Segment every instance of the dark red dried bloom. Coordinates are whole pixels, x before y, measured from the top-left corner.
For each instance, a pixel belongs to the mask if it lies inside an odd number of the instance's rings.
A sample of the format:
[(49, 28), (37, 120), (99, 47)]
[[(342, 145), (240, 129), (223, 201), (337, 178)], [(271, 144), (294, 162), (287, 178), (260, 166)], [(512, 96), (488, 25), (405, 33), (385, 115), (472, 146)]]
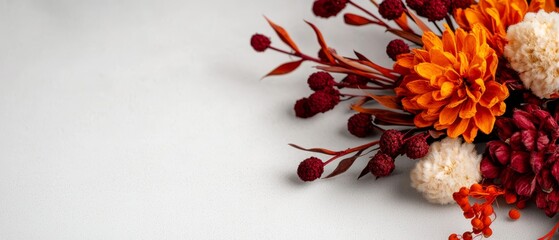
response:
[(315, 157), (310, 157), (301, 162), (298, 167), (297, 172), (298, 175), (301, 180), (306, 181), (313, 181), (321, 177), (322, 174), (324, 170), (324, 163), (319, 159)]
[(317, 91), (309, 96), (309, 105), (311, 112), (317, 112), (315, 113), (321, 112), (323, 113), (332, 109), (338, 104), (340, 100), (339, 97), (339, 92), (336, 90), (332, 88), (328, 88), (320, 91)]
[(425, 2), (425, 0), (406, 0), (406, 5), (411, 9), (416, 11), (420, 11), (420, 10), (423, 6)]
[(388, 45), (387, 44), (386, 52), (389, 57), (393, 60), (396, 61), (398, 55), (406, 53), (409, 53), (410, 51), (409, 45), (404, 42), (404, 41), (400, 39), (397, 39), (390, 41)]
[(302, 118), (308, 118), (313, 116), (316, 115), (317, 112), (313, 112), (311, 109), (308, 98), (303, 98), (298, 100), (297, 100), (294, 106), (295, 113), (297, 117)]
[(400, 150), (403, 144), (403, 139), (404, 135), (399, 131), (391, 129), (384, 132), (381, 136), (381, 137), (379, 141), (379, 146), (381, 151), (393, 157), (397, 156), (400, 152)]
[(450, 0), (426, 0), (421, 11), (417, 13), (425, 17), (430, 21), (438, 21), (444, 19), (446, 15), (447, 16), (449, 9), (450, 4)]
[(559, 136), (559, 125), (549, 112), (534, 105), (526, 105), (519, 109), (515, 109), (511, 118), (503, 118), (497, 121), (495, 126), (500, 140), (491, 141), (487, 143), (486, 148), (480, 167), (483, 176), (489, 180), (493, 179), (498, 181), (507, 189), (527, 198), (535, 197), (537, 207), (543, 209), (548, 216), (553, 216), (558, 212), (559, 198), (559, 153), (556, 143)]
[(335, 16), (341, 11), (344, 9), (347, 3), (347, 0), (316, 0), (313, 5), (312, 10), (315, 15), (320, 17), (327, 18), (334, 16)]
[(378, 178), (388, 176), (395, 168), (395, 166), (394, 159), (390, 156), (381, 152), (377, 152), (369, 162), (368, 165), (369, 170), (372, 174)]
[(341, 82), (345, 83), (349, 85), (356, 86), (365, 86), (369, 81), (369, 79), (365, 77), (353, 74), (348, 74)]
[(379, 6), (378, 8), (380, 15), (384, 18), (388, 20), (393, 20), (398, 18), (404, 13), (405, 9), (403, 2), (400, 0), (384, 0)]
[(374, 131), (374, 126), (372, 122), (372, 117), (370, 114), (362, 113), (357, 113), (348, 119), (347, 128), (348, 126), (348, 131), (355, 136), (362, 138), (371, 135)]
[(262, 52), (264, 51), (270, 46), (271, 42), (269, 38), (261, 34), (254, 34), (251, 38), (251, 39), (250, 43), (254, 50), (258, 52)]
[(473, 2), (472, 0), (452, 0), (451, 3), (451, 9), (455, 9), (459, 8), (463, 9), (467, 8), (471, 6)]
[(330, 88), (335, 85), (335, 82), (333, 77), (327, 72), (326, 72), (320, 71), (322, 72), (316, 72), (310, 75), (308, 78), (307, 82), (311, 90), (317, 91), (322, 90), (326, 88)]
[(417, 159), (422, 158), (426, 155), (427, 155), (429, 148), (429, 146), (426, 140), (426, 136), (422, 134), (419, 134), (414, 136), (407, 140), (405, 145), (404, 147), (406, 152), (406, 156), (407, 156), (411, 159)]

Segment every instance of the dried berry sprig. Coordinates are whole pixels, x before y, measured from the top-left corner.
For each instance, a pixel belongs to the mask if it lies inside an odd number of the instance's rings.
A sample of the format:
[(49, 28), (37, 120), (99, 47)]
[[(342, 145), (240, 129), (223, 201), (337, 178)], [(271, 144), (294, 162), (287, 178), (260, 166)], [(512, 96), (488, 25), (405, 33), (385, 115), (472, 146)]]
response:
[[(492, 205), (498, 198), (504, 196), (505, 200), (507, 204), (516, 204), (516, 208), (511, 208), (508, 215), (510, 219), (515, 220), (520, 219), (520, 213), (518, 209), (521, 209), (525, 207), (525, 200), (518, 201), (518, 196), (516, 193), (504, 190), (494, 185), (483, 185), (476, 183), (467, 188), (468, 187), (463, 187), (457, 192), (453, 193), (453, 198), (462, 210), (465, 218), (467, 219), (471, 219), (472, 231), (467, 231), (460, 235), (454, 233), (449, 236), (449, 240), (453, 240), (462, 239), (466, 240), (471, 239), (474, 237), (490, 237), (493, 232), (490, 226), (496, 218)], [(471, 204), (470, 198), (476, 199), (482, 201)]]

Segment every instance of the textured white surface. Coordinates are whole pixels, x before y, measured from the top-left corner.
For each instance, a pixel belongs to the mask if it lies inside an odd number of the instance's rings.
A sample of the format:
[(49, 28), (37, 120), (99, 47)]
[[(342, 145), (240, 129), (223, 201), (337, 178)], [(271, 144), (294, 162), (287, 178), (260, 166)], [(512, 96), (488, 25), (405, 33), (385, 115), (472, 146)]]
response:
[[(333, 179), (306, 184), (299, 182), (294, 173), (299, 162), (310, 154), (289, 148), (286, 143), (342, 149), (363, 143), (346, 132), (344, 119), (352, 115), (343, 104), (334, 111), (308, 120), (295, 119), (291, 108), (295, 100), (311, 93), (304, 87), (306, 76), (314, 70), (309, 63), (291, 75), (259, 81), (260, 77), (289, 58), (275, 53), (255, 54), (247, 43), (254, 32), (273, 33), (262, 17), (263, 13), (285, 27), (305, 51), (311, 54), (318, 50), (313, 34), (301, 19), (312, 20), (322, 29), (329, 42), (345, 55), (356, 49), (386, 65), (390, 64), (383, 53), (385, 44), (393, 38), (379, 29), (370, 27), (356, 28), (343, 27), (341, 18), (325, 20), (315, 18), (310, 11), (311, 0), (260, 1), (254, 0), (224, 1), (108, 1), (0, 1), (0, 182), (0, 239), (323, 239), (445, 239), (450, 233), (466, 231), (469, 224), (456, 206), (440, 206), (429, 204), (409, 186), (410, 161), (399, 159), (394, 176), (376, 181), (371, 177), (355, 180), (367, 160), (361, 160), (345, 174)], [(556, 222), (531, 206), (519, 222), (509, 222), (505, 216), (508, 208), (498, 210), (499, 217), (494, 226), (495, 239), (534, 239), (546, 232)], [(281, 46), (277, 37), (273, 36), (272, 41)]]

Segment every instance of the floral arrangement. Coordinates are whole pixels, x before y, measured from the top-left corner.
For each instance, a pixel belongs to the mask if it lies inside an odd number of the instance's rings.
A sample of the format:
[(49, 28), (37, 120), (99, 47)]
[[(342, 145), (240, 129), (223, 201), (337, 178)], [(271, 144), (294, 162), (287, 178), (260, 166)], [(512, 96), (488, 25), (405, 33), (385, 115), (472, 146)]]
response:
[[(380, 66), (359, 52), (354, 52), (356, 56), (342, 56), (329, 46), (316, 26), (307, 21), (318, 38), (319, 52), (312, 54), (303, 53), (285, 29), (270, 20), (266, 19), (288, 50), (272, 47), (270, 38), (260, 34), (253, 35), (250, 41), (252, 47), (259, 52), (270, 50), (291, 56), (297, 60), (282, 64), (265, 76), (270, 76), (290, 73), (306, 61), (316, 63), (318, 71), (308, 77), (307, 84), (313, 92), (310, 96), (297, 100), (294, 105), (295, 116), (306, 119), (331, 110), (341, 101), (354, 100), (351, 107), (356, 113), (347, 120), (348, 131), (357, 137), (363, 138), (380, 133), (380, 139), (344, 150), (336, 151), (320, 148), (305, 148), (291, 144), (294, 148), (330, 156), (325, 162), (317, 157), (307, 158), (298, 165), (297, 173), (302, 181), (313, 181), (322, 177), (325, 165), (337, 162), (337, 166), (326, 178), (341, 174), (348, 170), (358, 158), (370, 158), (359, 178), (371, 173), (377, 178), (389, 176), (395, 168), (395, 161), (401, 154), (417, 162), (410, 174), (411, 185), (430, 202), (437, 204), (456, 203), (471, 222), (472, 228), (460, 234), (450, 234), (448, 239), (467, 239), (489, 237), (493, 234), (491, 224), (496, 218), (492, 205), (501, 197), (510, 206), (509, 217), (517, 220), (520, 216), (519, 210), (532, 202), (550, 218), (559, 212), (559, 15), (555, 1), (545, 0), (397, 0), (370, 1), (377, 12), (360, 5), (353, 0), (315, 0), (311, 8), (317, 17), (328, 18), (336, 16), (346, 7), (352, 6), (359, 13), (346, 13), (342, 16), (346, 24), (356, 26), (377, 25), (396, 37), (386, 46), (386, 53), (394, 62), (393, 66)], [(559, 227), (558, 224), (540, 239), (551, 239)], [(484, 149), (482, 155), (475, 150), (475, 143)]]

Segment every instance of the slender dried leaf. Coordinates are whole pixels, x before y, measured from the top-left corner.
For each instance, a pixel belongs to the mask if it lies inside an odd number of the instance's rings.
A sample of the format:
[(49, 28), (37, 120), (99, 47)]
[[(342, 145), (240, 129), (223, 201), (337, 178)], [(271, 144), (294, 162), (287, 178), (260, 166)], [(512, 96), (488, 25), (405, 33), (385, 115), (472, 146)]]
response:
[(370, 60), (362, 54), (358, 52), (354, 51), (355, 55), (357, 56), (360, 61), (360, 63), (364, 64), (380, 72), (382, 75), (387, 76), (395, 76), (393, 75), (392, 74), (392, 70), (381, 66), (376, 64)]
[(396, 19), (395, 20), (396, 24), (404, 31), (406, 31), (412, 33), (413, 33), (413, 30), (409, 27), (407, 19), (407, 15), (406, 14), (402, 14), (400, 18)]
[(346, 24), (350, 25), (359, 26), (377, 23), (374, 21), (358, 15), (350, 13), (346, 13), (345, 15), (344, 13), (344, 20)]
[(317, 39), (320, 45), (322, 50), (328, 59), (331, 63), (335, 63), (334, 57), (332, 55), (324, 39), (322, 34), (318, 28), (313, 24), (307, 21), (305, 21), (306, 23), (312, 27), (317, 37)]
[(270, 20), (266, 17), (265, 18), (270, 25), (275, 31), (281, 40), (293, 49), (296, 53), (300, 53), (300, 50), (291, 38), (286, 30), (282, 27), (276, 24)]
[(375, 95), (371, 93), (367, 93), (368, 96), (372, 98), (379, 103), (384, 106), (392, 109), (403, 110), (403, 108), (397, 96), (383, 95)]
[(265, 74), (264, 78), (269, 76), (286, 74), (291, 72), (298, 68), (301, 64), (303, 61), (304, 60), (299, 60), (297, 61), (285, 63), (279, 66), (266, 75)]
[(362, 178), (363, 177), (369, 173), (370, 171), (368, 166), (367, 164), (361, 172), (359, 176), (358, 175), (358, 179)]
[(331, 150), (320, 148), (309, 148), (311, 149), (304, 148), (294, 144), (288, 144), (292, 147), (305, 151), (320, 153), (330, 155), (335, 155), (338, 153), (336, 152)]
[(381, 109), (374, 109), (364, 108), (358, 105), (352, 105), (352, 109), (358, 112), (372, 114), (375, 118), (374, 123), (382, 125), (390, 125), (411, 126), (415, 126), (413, 119), (414, 119), (414, 116), (410, 114), (400, 113), (394, 112), (389, 110)]
[(352, 157), (346, 158), (340, 161), (340, 162), (336, 168), (332, 173), (325, 177), (326, 178), (330, 178), (338, 175), (347, 171), (352, 165), (359, 156), (360, 158), (360, 154), (364, 151), (362, 150), (360, 151), (359, 151), (354, 155)]
[(390, 28), (392, 29), (387, 29), (387, 31), (392, 33), (403, 38), (421, 46), (423, 45), (423, 43), (421, 37), (422, 36), (417, 35), (417, 34), (400, 30)]
[(418, 17), (412, 12), (407, 10), (406, 12), (412, 19), (416, 24), (423, 32), (428, 32), (432, 30)]

